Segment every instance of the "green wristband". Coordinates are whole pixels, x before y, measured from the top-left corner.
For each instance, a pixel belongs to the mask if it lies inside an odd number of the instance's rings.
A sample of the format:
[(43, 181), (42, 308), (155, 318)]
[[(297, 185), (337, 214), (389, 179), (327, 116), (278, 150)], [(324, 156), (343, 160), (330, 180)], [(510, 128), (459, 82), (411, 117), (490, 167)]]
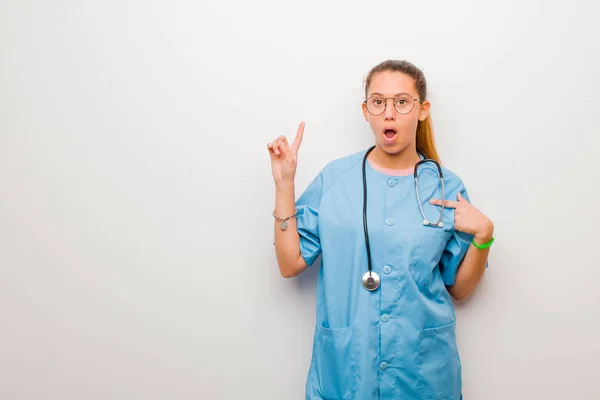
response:
[(491, 239), (491, 240), (486, 243), (480, 245), (475, 242), (473, 237), (472, 243), (476, 248), (480, 249), (484, 249), (490, 247), (491, 245), (494, 241), (495, 240), (493, 236)]

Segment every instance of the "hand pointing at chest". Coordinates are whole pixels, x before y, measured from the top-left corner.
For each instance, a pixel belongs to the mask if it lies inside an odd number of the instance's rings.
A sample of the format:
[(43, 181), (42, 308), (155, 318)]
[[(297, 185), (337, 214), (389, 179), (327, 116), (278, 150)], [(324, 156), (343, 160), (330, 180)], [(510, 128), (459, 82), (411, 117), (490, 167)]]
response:
[[(480, 243), (484, 243), (492, 239), (494, 226), (491, 220), (462, 196), (459, 191), (457, 195), (457, 201), (445, 200), (444, 207), (454, 209), (454, 225), (456, 230), (466, 233), (474, 235), (476, 242)], [(442, 206), (442, 201), (438, 199), (431, 199), (430, 203), (438, 206)]]

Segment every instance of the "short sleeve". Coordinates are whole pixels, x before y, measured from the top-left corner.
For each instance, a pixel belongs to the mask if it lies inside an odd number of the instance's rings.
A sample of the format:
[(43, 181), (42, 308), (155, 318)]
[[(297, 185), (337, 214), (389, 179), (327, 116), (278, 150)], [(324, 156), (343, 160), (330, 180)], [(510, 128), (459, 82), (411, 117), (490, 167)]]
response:
[[(448, 242), (440, 260), (440, 271), (445, 285), (450, 285), (454, 284), (456, 277), (458, 268), (471, 244), (474, 235), (458, 231), (453, 229), (452, 236)], [(470, 201), (467, 191), (461, 180), (457, 192), (449, 199), (456, 201), (458, 192), (468, 201)], [(486, 262), (486, 269), (488, 266)]]
[(322, 171), (312, 181), (296, 202), (297, 216), (296, 214), (297, 228), (300, 238), (300, 248), (302, 257), (308, 266), (312, 266), (321, 252), (321, 245), (318, 227), (318, 217), (323, 189)]

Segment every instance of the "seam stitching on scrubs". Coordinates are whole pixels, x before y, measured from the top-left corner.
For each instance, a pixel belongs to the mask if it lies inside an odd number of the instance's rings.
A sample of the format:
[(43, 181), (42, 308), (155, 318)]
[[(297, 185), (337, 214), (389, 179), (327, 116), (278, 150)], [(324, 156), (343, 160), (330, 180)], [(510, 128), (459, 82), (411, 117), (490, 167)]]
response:
[[(325, 194), (337, 181), (344, 174), (349, 170), (353, 168), (362, 161), (362, 158), (359, 158), (358, 160), (347, 168), (342, 171), (325, 189), (322, 194), (321, 199), (322, 199)], [(367, 153), (366, 152), (366, 151), (361, 152), (361, 154)]]
[[(321, 192), (317, 212), (317, 222), (319, 217), (319, 213), (321, 206), (322, 201), (326, 193), (335, 183), (341, 176), (349, 170), (357, 165), (362, 159), (361, 156), (356, 162), (352, 164), (347, 168), (342, 171), (326, 188), (323, 187), (324, 179), (324, 173), (335, 161), (330, 162), (327, 166), (322, 169), (317, 176), (321, 181)], [(322, 248), (308, 261), (312, 261), (311, 263), (306, 265), (312, 266), (315, 262), (319, 255), (322, 254)], [(320, 232), (319, 233), (318, 222), (317, 224), (317, 235), (319, 239), (319, 247), (321, 247)], [(356, 155), (367, 153), (365, 151), (354, 154)], [(303, 212), (299, 215), (303, 214)]]

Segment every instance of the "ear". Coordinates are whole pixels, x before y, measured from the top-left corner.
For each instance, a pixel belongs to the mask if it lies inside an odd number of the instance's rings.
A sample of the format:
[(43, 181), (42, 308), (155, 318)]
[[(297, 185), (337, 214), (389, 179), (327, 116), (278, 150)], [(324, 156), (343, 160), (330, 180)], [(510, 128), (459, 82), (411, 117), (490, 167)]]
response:
[(431, 105), (431, 103), (427, 100), (421, 104), (418, 120), (419, 119), (420, 121), (424, 121), (428, 115)]
[(362, 104), (362, 110), (365, 121), (369, 122), (368, 121), (368, 111), (367, 111), (365, 102), (360, 103)]

